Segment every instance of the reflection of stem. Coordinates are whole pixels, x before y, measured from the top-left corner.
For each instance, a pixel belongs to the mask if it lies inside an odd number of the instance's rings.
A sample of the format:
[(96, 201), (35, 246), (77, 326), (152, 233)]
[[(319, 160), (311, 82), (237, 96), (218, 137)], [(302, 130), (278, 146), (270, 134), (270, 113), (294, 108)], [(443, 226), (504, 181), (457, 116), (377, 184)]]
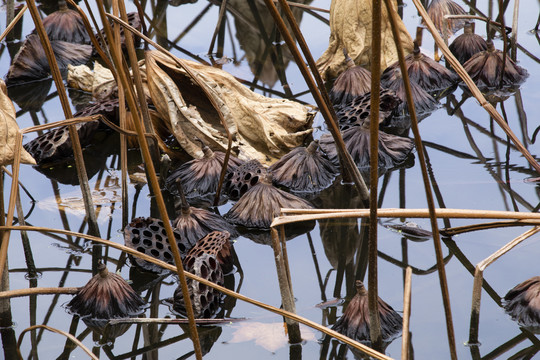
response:
[(484, 166), (488, 172), (495, 180), (500, 188), (516, 197), (518, 202), (520, 202), (523, 206), (529, 210), (530, 210), (534, 207), (526, 201), (523, 197), (516, 193), (497, 175), (489, 164), (487, 159), (483, 155), (481, 151), (476, 144), (472, 135), (465, 120), (464, 116), (461, 111), (456, 112), (456, 114), (462, 121), (464, 130), (466, 137), (469, 141), (470, 145), (473, 150), (477, 155), (478, 159)]
[(212, 54), (217, 36), (219, 31), (222, 27), (222, 24), (225, 20), (225, 12), (227, 8), (227, 4), (228, 0), (223, 0), (220, 5), (220, 9), (215, 29), (211, 39), (208, 51), (208, 54)]
[(209, 3), (197, 16), (193, 18), (193, 19), (186, 27), (175, 39), (171, 41), (171, 43), (176, 44), (195, 26), (210, 9), (213, 5), (212, 3)]
[(311, 253), (314, 264), (317, 277), (321, 293), (321, 299), (323, 302), (327, 301), (322, 278), (320, 271), (319, 263), (318, 263), (316, 251), (314, 247), (310, 232), (307, 232), (307, 237), (310, 248)]

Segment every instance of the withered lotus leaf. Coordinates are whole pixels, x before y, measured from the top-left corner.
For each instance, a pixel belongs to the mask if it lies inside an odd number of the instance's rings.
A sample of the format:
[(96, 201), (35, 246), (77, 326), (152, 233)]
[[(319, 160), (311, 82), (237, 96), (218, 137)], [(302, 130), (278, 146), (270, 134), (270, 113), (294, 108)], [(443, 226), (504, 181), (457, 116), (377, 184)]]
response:
[[(317, 67), (324, 80), (329, 80), (336, 77), (348, 67), (343, 52), (343, 48), (347, 49), (349, 55), (357, 65), (370, 66), (371, 62), (372, 2), (368, 1), (346, 0), (332, 0), (330, 8), (330, 36), (328, 48), (317, 61)], [(385, 68), (398, 59), (388, 13), (384, 5), (382, 9), (381, 42), (381, 69)], [(399, 21), (398, 25), (399, 37), (406, 53), (410, 53), (413, 49), (412, 39), (403, 22)], [(397, 7), (394, 1), (394, 9)]]
[[(13, 164), (14, 161), (16, 136), (19, 131), (19, 127), (16, 121), (16, 115), (15, 108), (11, 100), (8, 96), (6, 86), (3, 80), (0, 80), (0, 159), (0, 165), (4, 166), (5, 165)], [(21, 148), (21, 162), (28, 164), (35, 164), (35, 161), (29, 153), (25, 150)]]
[(152, 101), (169, 129), (180, 145), (187, 153), (196, 158), (203, 157), (201, 145), (193, 139), (198, 138), (214, 150), (225, 151), (228, 142), (225, 130), (222, 125), (217, 111), (212, 104), (212, 99), (222, 113), (226, 124), (233, 137), (233, 148), (237, 149), (240, 160), (257, 159), (264, 163), (271, 162), (283, 155), (291, 149), (301, 145), (303, 141), (312, 131), (313, 115), (308, 107), (290, 100), (269, 98), (253, 92), (236, 80), (233, 76), (222, 70), (187, 60), (180, 60), (195, 74), (201, 85), (196, 84), (185, 71), (171, 57), (156, 51), (147, 51), (145, 62), (147, 85)]

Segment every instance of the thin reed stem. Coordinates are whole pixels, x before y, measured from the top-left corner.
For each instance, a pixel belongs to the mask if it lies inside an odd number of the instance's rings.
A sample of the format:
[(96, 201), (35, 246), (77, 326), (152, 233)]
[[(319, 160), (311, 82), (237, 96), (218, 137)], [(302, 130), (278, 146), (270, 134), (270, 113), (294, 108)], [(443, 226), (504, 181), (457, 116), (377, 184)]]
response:
[[(369, 224), (368, 259), (368, 300), (370, 327), (370, 339), (375, 349), (382, 350), (382, 342), (380, 318), (378, 308), (378, 258), (377, 254), (378, 246), (378, 223), (377, 219), (378, 197), (378, 168), (379, 146), (379, 117), (380, 95), (381, 61), (381, 46), (382, 2), (379, 0), (372, 0), (371, 49), (371, 88), (370, 111), (370, 193), (369, 206), (370, 211)], [(394, 32), (394, 36), (397, 42), (399, 38)]]

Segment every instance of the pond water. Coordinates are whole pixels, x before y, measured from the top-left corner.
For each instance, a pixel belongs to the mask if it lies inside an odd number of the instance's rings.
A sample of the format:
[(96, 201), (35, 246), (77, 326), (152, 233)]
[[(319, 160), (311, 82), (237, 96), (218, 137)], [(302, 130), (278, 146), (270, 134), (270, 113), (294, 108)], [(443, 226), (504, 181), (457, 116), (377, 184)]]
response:
[[(436, 207), (536, 212), (540, 201), (538, 185), (524, 180), (538, 175), (473, 97), (465, 100), (461, 106), (463, 117), (446, 110), (463, 99), (463, 91), (458, 87), (452, 95), (441, 100), (441, 107), (420, 122), (420, 131), (428, 157), (431, 180), (436, 183)], [(458, 358), (508, 358), (534, 345), (524, 358), (533, 358), (539, 348), (533, 334), (528, 339), (489, 293), (483, 290), (479, 333), (480, 347), (466, 347), (469, 332), (474, 266), (530, 227), (504, 227), (464, 233), (444, 240), (443, 246)], [(338, 298), (349, 299), (354, 293), (354, 278), (366, 275), (367, 248), (360, 235), (361, 220), (318, 222), (312, 230), (287, 242), (297, 314), (324, 325), (332, 325), (342, 312), (342, 306), (316, 307), (321, 303)], [(405, 265), (413, 267), (410, 333), (413, 353), (416, 359), (447, 359), (449, 355), (444, 312), (433, 242), (411, 240), (385, 227), (389, 220), (382, 219), (378, 231), (379, 253), (378, 266), (379, 296), (398, 311), (402, 311)], [(74, 334), (101, 358), (181, 359), (194, 357), (192, 344), (179, 325), (132, 325), (126, 333), (105, 344), (81, 322), (76, 322), (62, 306), (71, 299), (71, 295), (42, 295), (10, 299), (13, 328), (1, 331), (5, 358), (16, 358), (12, 341), (31, 325), (43, 324)], [(299, 348), (286, 345), (281, 317), (241, 301), (235, 301), (227, 316), (246, 320), (215, 326), (199, 327), (206, 359), (355, 358), (348, 349), (335, 342), (324, 342), (322, 333), (303, 327), (304, 344)], [(18, 232), (12, 232), (8, 253), (10, 290), (34, 287), (82, 287), (91, 277), (92, 259), (91, 250), (82, 239), (49, 236), (35, 232), (28, 232), (35, 265), (40, 274), (37, 279), (28, 279), (23, 246)], [(509, 125), (535, 158), (540, 150), (534, 136), (538, 125), (536, 107), (540, 100), (540, 38), (529, 31), (535, 26), (539, 11), (539, 2), (521, 2), (517, 41), (537, 59), (517, 50), (518, 64), (528, 70), (529, 76), (519, 89), (495, 108), (504, 111)], [(57, 167), (46, 175), (27, 165), (22, 165), (20, 179), (36, 202), (23, 193), (22, 204), (29, 225), (87, 232), (79, 187), (60, 180)], [(203, 0), (175, 7), (161, 1), (146, 3), (145, 10), (149, 17), (157, 19), (166, 32), (156, 37), (162, 45), (175, 40), (200, 13), (204, 17), (187, 31), (170, 51), (185, 59), (195, 55), (205, 59), (219, 13), (219, 7)], [(110, 149), (92, 148), (85, 150), (97, 163), (90, 177), (90, 187), (95, 191), (101, 236), (123, 245), (120, 179), (118, 149), (113, 141)], [(279, 308), (281, 301), (272, 247), (241, 237), (233, 244), (242, 270), (234, 274), (234, 288), (244, 295)], [(500, 298), (513, 286), (538, 274), (539, 234), (523, 242), (486, 269), (485, 281)], [(413, 166), (384, 174), (379, 180), (380, 208), (427, 208), (420, 168), (417, 157)], [(61, 335), (41, 330), (25, 336), (21, 346), (22, 356), (28, 358), (88, 358), (80, 349), (70, 349)], [(223, 54), (229, 60), (222, 69), (250, 82), (253, 77), (235, 30), (235, 22), (242, 22), (241, 16), (228, 11)], [(48, 98), (39, 110), (19, 111), (17, 121), (21, 128), (64, 119), (53, 84)], [(328, 46), (329, 27), (320, 19), (305, 12), (300, 26), (316, 60)], [(161, 300), (171, 298), (177, 285), (173, 277), (169, 276), (151, 290), (141, 293), (152, 304), (144, 315), (148, 317), (175, 317)], [(338, 183), (320, 194), (326, 208), (359, 207), (351, 186)], [(129, 217), (156, 215), (146, 184), (141, 187), (131, 183), (129, 187)], [(291, 61), (286, 70), (288, 85), (299, 101), (315, 104), (298, 69)], [(404, 10), (405, 25), (413, 35), (420, 21), (413, 4), (407, 1)], [(110, 247), (105, 252), (110, 270), (114, 271), (121, 253)], [(401, 337), (387, 346), (386, 355), (401, 359)], [(454, 227), (482, 222), (473, 218), (438, 223), (440, 227)], [(127, 264), (120, 269), (121, 275), (137, 284), (139, 278)], [(3, 43), (0, 67), (6, 74), (11, 58)], [(23, 17), (23, 37), (34, 28), (29, 14)], [(315, 138), (326, 132), (322, 117), (317, 114)], [(423, 51), (433, 53), (433, 41), (424, 31)], [(314, 0), (309, 5), (329, 10), (331, 0)], [(135, 150), (129, 155), (132, 172), (141, 161)], [(509, 1), (505, 24), (511, 24), (514, 1)], [(410, 219), (426, 230), (431, 228), (427, 219)], [(7, 205), (10, 182), (6, 177), (4, 196)], [(219, 213), (224, 214), (233, 204), (219, 206)], [(485, 26), (477, 25), (477, 33), (485, 37)], [(272, 90), (284, 93), (278, 80)], [(488, 6), (482, 2), (479, 9), (488, 14)], [(408, 219), (393, 219), (391, 224), (400, 224)], [(491, 353), (503, 345), (508, 345), (503, 352)], [(502, 48), (501, 39), (495, 39), (496, 48)], [(328, 14), (320, 12), (319, 16), (328, 20)], [(24, 142), (36, 135), (30, 134)]]

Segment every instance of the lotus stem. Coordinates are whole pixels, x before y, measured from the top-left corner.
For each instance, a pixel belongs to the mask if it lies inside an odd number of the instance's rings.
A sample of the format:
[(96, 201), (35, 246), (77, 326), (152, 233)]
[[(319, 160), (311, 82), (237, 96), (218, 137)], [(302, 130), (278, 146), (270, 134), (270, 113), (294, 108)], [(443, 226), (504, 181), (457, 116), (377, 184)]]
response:
[[(136, 89), (136, 93), (138, 100), (139, 107), (135, 109), (129, 108), (132, 113), (135, 111), (140, 110), (146, 134), (147, 133), (154, 134), (155, 132), (150, 118), (148, 106), (144, 92), (140, 70), (133, 40), (133, 35), (125, 32), (125, 41), (132, 72), (133, 74), (133, 81)], [(147, 139), (149, 148), (155, 168), (159, 162), (159, 150), (154, 139)], [(118, 5), (121, 18), (127, 22), (128, 19), (124, 1), (123, 0), (119, 0)], [(121, 52), (120, 44), (118, 42), (117, 47), (118, 47), (117, 51)]]
[(411, 288), (412, 270), (410, 266), (406, 268), (405, 276), (404, 293), (403, 318), (402, 337), (401, 360), (409, 360), (410, 339), (409, 324), (410, 320), (411, 308)]
[[(21, 131), (17, 131), (15, 139), (14, 162), (12, 166), (12, 180), (10, 192), (10, 197), (8, 205), (8, 211), (5, 220), (5, 224), (13, 224), (15, 204), (18, 192), (18, 184), (20, 167), (22, 146), (22, 135)], [(2, 278), (3, 272), (7, 267), (7, 255), (10, 236), (10, 230), (6, 229), (5, 231), (0, 231), (2, 236), (0, 246), (0, 279)]]
[[(371, 108), (370, 115), (370, 178), (369, 207), (370, 211), (369, 224), (368, 257), (368, 285), (369, 291), (368, 296), (368, 300), (370, 327), (370, 336), (371, 342), (375, 349), (380, 351), (382, 347), (381, 325), (378, 307), (378, 286), (377, 247), (378, 224), (377, 220), (378, 198), (378, 167), (379, 145), (379, 108), (380, 104), (381, 52), (381, 21), (382, 4), (381, 0), (372, 0), (371, 49), (371, 95), (370, 104)], [(394, 32), (395, 42), (399, 42), (398, 38)], [(390, 13), (393, 9), (387, 7), (387, 12)]]
[(20, 359), (23, 359), (20, 351), (20, 347), (25, 333), (37, 329), (45, 329), (50, 331), (56, 333), (60, 334), (68, 338), (84, 351), (90, 358), (96, 360), (100, 359), (95, 355), (86, 347), (73, 335), (69, 333), (44, 325), (35, 325), (28, 328), (21, 332), (18, 339), (17, 344), (17, 352)]
[[(291, 284), (287, 272), (287, 267), (284, 258), (283, 250), (280, 243), (279, 234), (276, 229), (271, 229), (272, 241), (272, 245), (274, 252), (274, 258), (276, 263), (276, 267), (283, 308), (290, 313), (296, 313), (295, 303)], [(292, 344), (299, 344), (302, 340), (299, 325), (297, 321), (293, 321), (287, 317), (286, 321), (288, 332), (289, 342)]]
[(78, 287), (52, 287), (46, 288), (35, 287), (31, 288), (13, 290), (0, 291), (0, 299), (20, 297), (32, 295), (44, 295), (67, 294), (76, 294), (79, 289)]

